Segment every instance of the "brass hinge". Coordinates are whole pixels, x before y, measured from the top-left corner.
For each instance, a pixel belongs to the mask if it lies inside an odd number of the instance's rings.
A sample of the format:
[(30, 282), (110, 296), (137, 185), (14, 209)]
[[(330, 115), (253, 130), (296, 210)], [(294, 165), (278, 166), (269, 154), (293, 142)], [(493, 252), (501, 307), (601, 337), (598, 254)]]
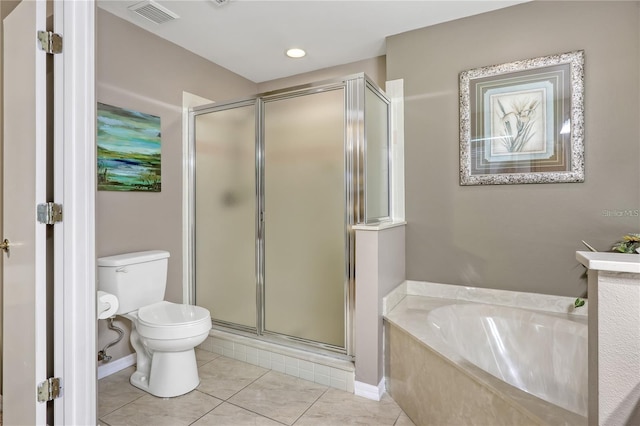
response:
[(37, 207), (37, 218), (38, 222), (44, 224), (48, 225), (52, 225), (58, 222), (62, 222), (62, 207), (60, 204), (56, 204), (52, 202), (46, 202), (48, 203), (38, 204)]
[(38, 385), (37, 392), (37, 396), (38, 402), (47, 402), (59, 397), (60, 395), (60, 378), (49, 378)]
[(62, 36), (56, 33), (49, 31), (38, 31), (37, 36), (39, 43), (40, 49), (44, 51), (49, 54), (57, 54), (62, 52)]

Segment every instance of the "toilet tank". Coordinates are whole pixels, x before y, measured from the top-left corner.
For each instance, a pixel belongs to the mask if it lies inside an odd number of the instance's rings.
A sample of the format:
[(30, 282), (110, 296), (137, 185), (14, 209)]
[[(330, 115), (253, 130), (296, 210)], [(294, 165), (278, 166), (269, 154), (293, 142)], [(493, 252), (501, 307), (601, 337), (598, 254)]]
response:
[(119, 302), (119, 308), (116, 314), (125, 314), (136, 310), (143, 306), (149, 305), (163, 300), (166, 286), (169, 252), (160, 250), (134, 252), (99, 258), (97, 259), (98, 273), (98, 289), (115, 295)]

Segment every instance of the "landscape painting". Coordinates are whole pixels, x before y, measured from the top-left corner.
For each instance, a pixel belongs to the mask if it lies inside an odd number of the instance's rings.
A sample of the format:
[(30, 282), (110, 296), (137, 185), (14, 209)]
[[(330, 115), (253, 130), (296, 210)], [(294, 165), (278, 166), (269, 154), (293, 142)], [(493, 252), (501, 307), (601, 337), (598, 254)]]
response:
[(97, 114), (97, 172), (98, 190), (105, 191), (134, 191), (161, 192), (161, 134), (160, 117), (124, 108), (98, 103)]

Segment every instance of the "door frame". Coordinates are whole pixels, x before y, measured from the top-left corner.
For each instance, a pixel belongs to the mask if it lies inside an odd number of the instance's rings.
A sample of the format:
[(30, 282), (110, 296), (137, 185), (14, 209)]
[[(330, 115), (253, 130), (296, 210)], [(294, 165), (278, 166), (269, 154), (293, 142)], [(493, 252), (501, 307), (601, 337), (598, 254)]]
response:
[(96, 104), (95, 95), (95, 0), (54, 0), (54, 31), (63, 37), (63, 53), (54, 56), (54, 129), (54, 201), (63, 205), (63, 221), (55, 225), (54, 300), (54, 375), (61, 378), (62, 392), (54, 404), (54, 424), (97, 424), (96, 289), (95, 254), (95, 137)]

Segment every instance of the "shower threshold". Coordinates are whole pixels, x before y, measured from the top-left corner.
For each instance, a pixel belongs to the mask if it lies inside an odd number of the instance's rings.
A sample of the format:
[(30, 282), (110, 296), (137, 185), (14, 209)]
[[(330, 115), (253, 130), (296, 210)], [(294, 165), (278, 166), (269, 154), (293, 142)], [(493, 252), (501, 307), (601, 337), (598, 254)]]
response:
[(355, 372), (355, 365), (351, 358), (343, 355), (315, 349), (314, 352), (288, 346), (280, 342), (276, 343), (263, 336), (249, 335), (237, 330), (229, 331), (215, 328), (210, 331), (209, 336), (198, 348), (230, 358), (241, 361), (313, 382), (352, 393), (354, 392)]

